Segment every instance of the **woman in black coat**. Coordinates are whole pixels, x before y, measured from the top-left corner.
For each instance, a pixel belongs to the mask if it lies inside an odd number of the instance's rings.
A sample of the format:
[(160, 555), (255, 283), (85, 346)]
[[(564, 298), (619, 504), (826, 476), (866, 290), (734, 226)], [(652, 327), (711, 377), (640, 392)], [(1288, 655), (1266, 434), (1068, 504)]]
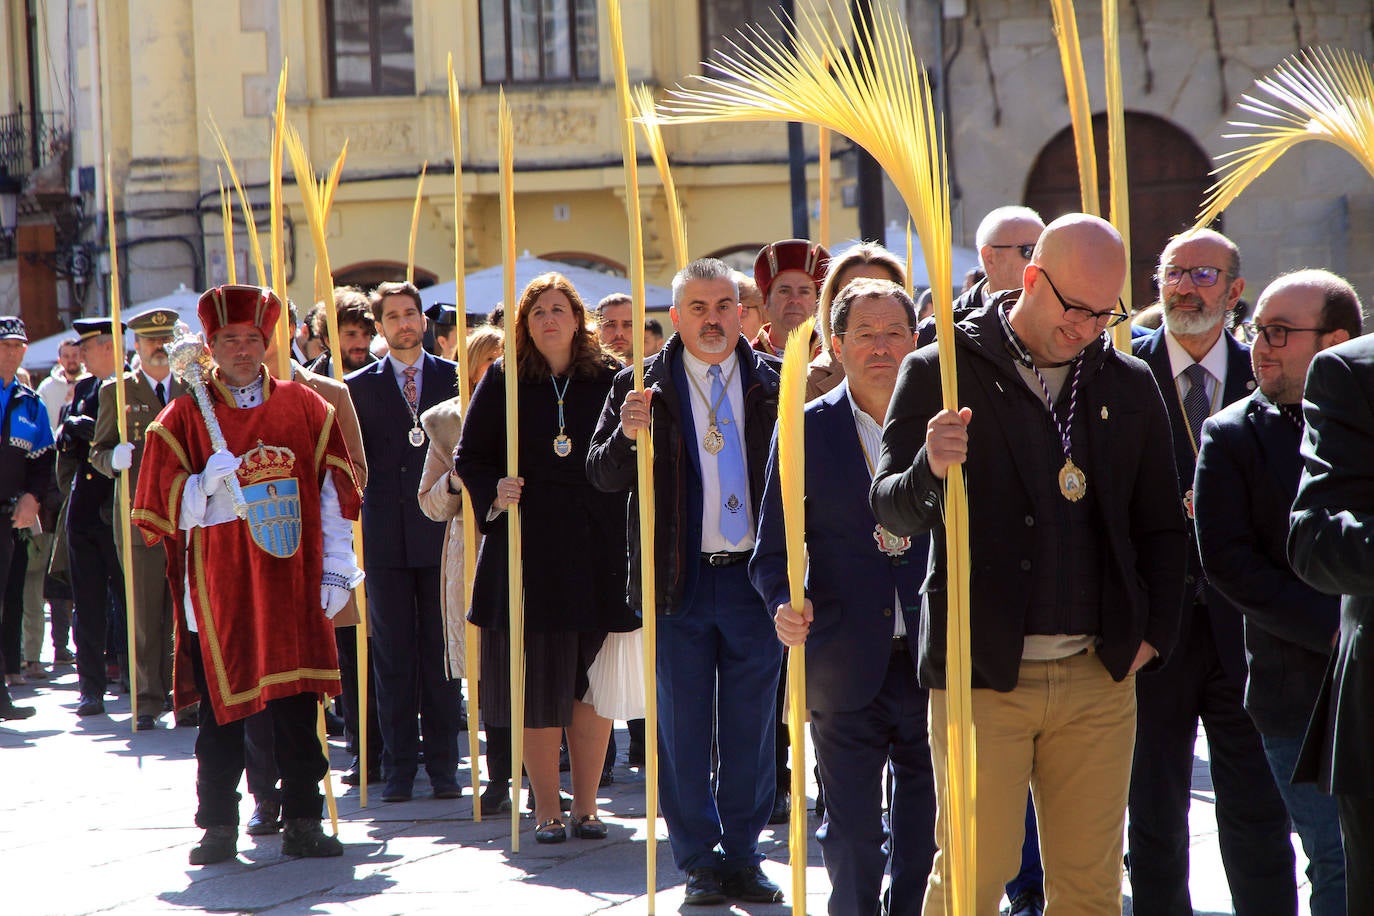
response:
[(484, 539), (478, 559), (470, 620), (482, 629), (483, 710), (493, 721), (510, 720), (509, 650), (508, 529), (505, 510), (518, 503), (521, 517), (525, 634), (525, 762), (535, 797), (536, 841), (561, 843), (568, 833), (559, 809), (558, 761), (561, 732), (567, 730), (573, 784), (572, 831), (578, 837), (602, 838), (607, 831), (596, 815), (596, 794), (612, 723), (583, 700), (588, 688), (588, 671), (609, 632), (635, 630), (639, 622), (625, 603), (626, 533), (624, 496), (599, 493), (585, 478), (585, 458), (596, 423), (619, 363), (602, 349), (596, 333), (588, 327), (585, 307), (572, 285), (558, 273), (537, 276), (523, 291), (513, 320), (518, 372), (518, 477), (506, 477), (505, 361), (489, 369), (475, 392), (455, 456), (456, 471), (467, 489)]

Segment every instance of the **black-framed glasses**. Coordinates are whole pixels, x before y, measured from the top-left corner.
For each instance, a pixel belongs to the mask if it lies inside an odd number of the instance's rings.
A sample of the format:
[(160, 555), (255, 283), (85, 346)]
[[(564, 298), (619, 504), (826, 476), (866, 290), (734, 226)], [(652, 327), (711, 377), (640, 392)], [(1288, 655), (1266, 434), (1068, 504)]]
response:
[(1185, 268), (1170, 264), (1162, 267), (1160, 275), (1163, 285), (1174, 286), (1181, 282), (1184, 275), (1188, 276), (1195, 287), (1210, 287), (1216, 284), (1224, 272), (1222, 268), (1213, 266), (1197, 266), (1189, 268)]
[(1017, 249), (1021, 257), (1028, 261), (1032, 258), (1034, 251), (1035, 243), (1030, 243), (1026, 244), (990, 244), (986, 246), (995, 249)]
[(1067, 302), (1057, 289), (1046, 271), (1040, 267), (1039, 272), (1044, 276), (1062, 307), (1066, 318), (1072, 324), (1082, 324), (1090, 319), (1104, 329), (1113, 327), (1130, 317), (1122, 300), (1118, 298), (1118, 310), (1095, 311), (1082, 306), (1075, 306)]
[(1276, 349), (1286, 346), (1289, 333), (1302, 332), (1321, 334), (1329, 333), (1332, 329), (1326, 328), (1297, 328), (1274, 324), (1263, 325), (1252, 323), (1248, 325), (1257, 337), (1263, 337), (1267, 345)]

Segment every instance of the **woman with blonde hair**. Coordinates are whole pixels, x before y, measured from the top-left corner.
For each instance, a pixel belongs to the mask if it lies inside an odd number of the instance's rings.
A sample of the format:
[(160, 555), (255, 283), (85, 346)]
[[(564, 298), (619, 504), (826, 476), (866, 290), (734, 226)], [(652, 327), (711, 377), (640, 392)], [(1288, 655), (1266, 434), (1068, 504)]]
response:
[(902, 286), (906, 284), (906, 269), (897, 256), (878, 243), (863, 242), (830, 261), (827, 276), (822, 286), (818, 301), (817, 332), (821, 341), (821, 352), (809, 363), (805, 398), (809, 401), (834, 389), (845, 378), (843, 366), (834, 358), (831, 347), (830, 311), (832, 302), (851, 281), (861, 278), (888, 280)]
[[(453, 471), (453, 458), (462, 428), (460, 398), (454, 397), (427, 409), (420, 417), (429, 444), (418, 492), (419, 507), (429, 519), (447, 523), (440, 574), (440, 582), (446, 643), (446, 673), (453, 678), (465, 677), (465, 623), (467, 610), (464, 592), (464, 533), (461, 508), (462, 483)], [(484, 814), (495, 814), (501, 810), (503, 799), (508, 806), (509, 758), (509, 729), (487, 725), (489, 785), (481, 800)], [(470, 391), (475, 389), (482, 376), (499, 355), (503, 342), (501, 329), (485, 326), (472, 331), (468, 336), (465, 349), (455, 354), (459, 364), (458, 371), (467, 373)]]
[(571, 834), (584, 839), (604, 839), (607, 829), (597, 816), (596, 794), (612, 723), (591, 704), (589, 671), (611, 633), (637, 630), (638, 621), (625, 602), (626, 525), (624, 496), (600, 493), (587, 481), (584, 468), (588, 446), (620, 362), (602, 347), (577, 291), (561, 274), (537, 276), (523, 291), (513, 317), (518, 380), (518, 477), (506, 476), (505, 360), (493, 364), (474, 394), (456, 452), (455, 467), (471, 500), (484, 539), (478, 561), (470, 619), (482, 629), (482, 704), (491, 721), (510, 721), (509, 649), (506, 510), (520, 505), (524, 588), (525, 711), (524, 716), (525, 763), (534, 795), (537, 843), (563, 842), (569, 831), (560, 813), (558, 762), (561, 731), (567, 731), (573, 788)]

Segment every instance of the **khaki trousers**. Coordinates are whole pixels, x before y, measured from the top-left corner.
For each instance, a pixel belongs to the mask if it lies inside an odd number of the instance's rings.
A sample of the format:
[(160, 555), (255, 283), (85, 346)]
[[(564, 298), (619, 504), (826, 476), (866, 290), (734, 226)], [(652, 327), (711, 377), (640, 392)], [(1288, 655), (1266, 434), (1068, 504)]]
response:
[[(1121, 911), (1125, 819), (1135, 735), (1135, 677), (1115, 683), (1095, 655), (1082, 654), (1054, 661), (1022, 661), (1017, 687), (1007, 694), (983, 688), (971, 691), (976, 747), (976, 916), (997, 916), (1005, 883), (1019, 872), (1028, 784), (1034, 797), (1045, 878), (1046, 916), (1100, 916)], [(930, 739), (937, 790), (937, 851), (924, 900), (923, 916), (944, 916), (946, 909), (944, 839), (947, 833), (947, 750), (945, 690), (930, 690)]]
[(175, 609), (168, 579), (166, 550), (161, 543), (151, 547), (146, 545), (137, 529), (133, 531), (132, 565), (123, 548), (121, 526), (116, 526), (115, 539), (119, 557), (126, 576), (132, 574), (138, 691), (136, 715), (159, 716), (163, 714), (166, 697), (172, 693), (175, 628)]

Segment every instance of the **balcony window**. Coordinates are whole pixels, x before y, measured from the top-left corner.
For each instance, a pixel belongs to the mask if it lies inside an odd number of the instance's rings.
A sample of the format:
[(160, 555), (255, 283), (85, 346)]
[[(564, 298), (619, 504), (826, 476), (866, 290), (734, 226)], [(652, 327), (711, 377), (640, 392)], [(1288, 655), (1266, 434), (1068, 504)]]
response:
[(702, 34), (702, 60), (709, 60), (721, 53), (735, 55), (729, 40), (740, 41), (738, 33), (743, 30), (751, 35), (755, 27), (761, 29), (767, 34), (780, 40), (785, 38), (786, 32), (777, 17), (793, 4), (777, 0), (704, 0), (701, 6)]
[(330, 94), (334, 97), (412, 95), (415, 89), (414, 25), (411, 0), (326, 0), (326, 8)]
[(593, 81), (599, 78), (599, 54), (597, 28), (597, 0), (481, 0), (482, 67), (484, 83), (553, 83), (575, 81)]

